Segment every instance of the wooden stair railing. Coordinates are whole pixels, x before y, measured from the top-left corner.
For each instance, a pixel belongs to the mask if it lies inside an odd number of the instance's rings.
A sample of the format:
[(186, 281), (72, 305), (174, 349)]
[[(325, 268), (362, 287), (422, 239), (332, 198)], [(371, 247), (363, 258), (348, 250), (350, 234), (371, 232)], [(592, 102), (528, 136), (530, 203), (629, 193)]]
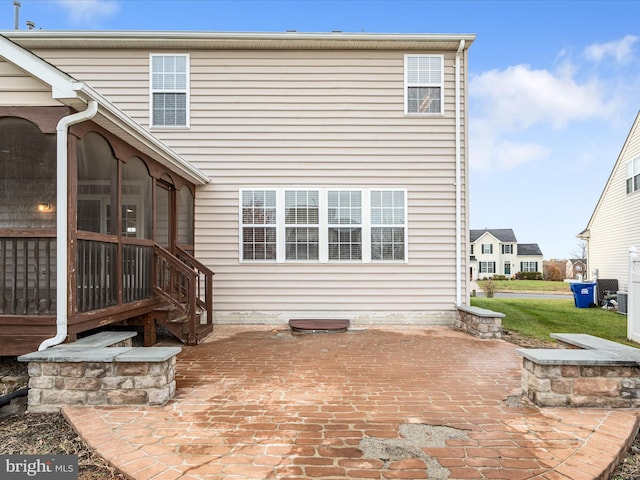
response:
[[(212, 272), (186, 252), (178, 248), (179, 257), (155, 244), (154, 249), (154, 293), (166, 301), (166, 305), (154, 311), (154, 318), (161, 323), (182, 341), (188, 345), (195, 345), (209, 333), (213, 330), (212, 295)], [(201, 312), (206, 312), (206, 323), (201, 323)], [(204, 292), (204, 299), (200, 296)]]

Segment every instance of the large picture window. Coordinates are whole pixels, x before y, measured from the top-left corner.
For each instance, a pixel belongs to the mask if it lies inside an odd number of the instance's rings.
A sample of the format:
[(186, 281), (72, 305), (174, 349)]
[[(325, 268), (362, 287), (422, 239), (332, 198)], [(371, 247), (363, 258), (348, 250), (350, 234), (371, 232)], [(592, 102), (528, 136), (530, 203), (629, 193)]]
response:
[(189, 55), (151, 55), (151, 127), (189, 127), (189, 94), (188, 90), (189, 80)]
[(342, 189), (301, 188), (297, 189), (249, 189), (241, 191), (240, 247), (242, 260), (283, 262), (306, 261), (323, 263), (338, 262), (407, 262), (407, 203), (405, 190)]
[(405, 55), (405, 113), (432, 114), (438, 114), (443, 113), (443, 87), (444, 83), (443, 66), (443, 55)]

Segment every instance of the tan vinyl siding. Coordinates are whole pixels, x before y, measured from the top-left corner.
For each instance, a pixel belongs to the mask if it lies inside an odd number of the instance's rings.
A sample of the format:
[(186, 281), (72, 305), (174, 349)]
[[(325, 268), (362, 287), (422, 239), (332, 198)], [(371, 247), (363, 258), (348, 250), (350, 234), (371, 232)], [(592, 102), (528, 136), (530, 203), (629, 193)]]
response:
[(50, 106), (59, 105), (58, 102), (52, 99), (51, 88), (42, 82), (26, 74), (11, 64), (0, 58), (0, 105), (21, 106)]
[[(404, 115), (404, 53), (439, 54), (443, 52), (366, 51), (242, 50), (175, 52), (124, 50), (57, 51), (46, 50), (35, 52), (68, 73), (88, 83), (142, 125), (149, 126), (149, 53), (190, 53), (190, 129), (152, 129), (153, 133), (213, 179), (210, 184), (196, 191), (196, 255), (216, 272), (214, 304), (218, 320), (255, 321), (280, 320), (295, 312), (323, 312), (335, 316), (342, 312), (363, 322), (416, 321), (435, 324), (450, 321), (455, 313), (455, 173), (454, 52), (445, 52), (444, 115)], [(244, 188), (291, 187), (395, 188), (408, 190), (408, 263), (273, 263), (239, 262), (239, 189)], [(466, 120), (463, 116), (461, 145), (464, 156)], [(467, 276), (467, 251), (463, 251), (462, 275)], [(467, 205), (466, 185), (462, 185), (462, 206)], [(462, 182), (467, 177), (463, 157)], [(466, 211), (462, 211), (462, 222), (467, 225)]]
[(640, 191), (636, 191), (630, 194), (626, 194), (626, 163), (640, 156), (640, 125), (636, 122), (631, 131), (624, 149), (621, 154), (595, 213), (590, 226), (590, 236), (588, 254), (588, 264), (589, 278), (593, 278), (593, 272), (596, 268), (600, 279), (618, 279), (620, 290), (626, 290), (628, 285), (628, 256), (629, 248), (634, 245), (640, 248)]

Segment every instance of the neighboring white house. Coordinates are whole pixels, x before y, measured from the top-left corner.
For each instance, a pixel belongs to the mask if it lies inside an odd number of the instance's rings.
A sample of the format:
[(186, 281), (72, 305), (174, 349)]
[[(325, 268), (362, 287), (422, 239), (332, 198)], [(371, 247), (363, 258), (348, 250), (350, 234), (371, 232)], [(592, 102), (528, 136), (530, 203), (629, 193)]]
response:
[(640, 113), (634, 122), (597, 203), (585, 229), (576, 236), (587, 242), (587, 262), (590, 279), (617, 279), (620, 290), (626, 291), (628, 287), (629, 265), (629, 247), (634, 246), (640, 248)]
[[(455, 304), (468, 305), (469, 289), (468, 210), (468, 49), (476, 36), (463, 34), (269, 33), (44, 31), (4, 31), (6, 37), (93, 89), (211, 180), (207, 185), (196, 185), (193, 248), (197, 259), (215, 272), (213, 308), (216, 323), (281, 323), (293, 318), (347, 318), (356, 323), (398, 323), (451, 324), (456, 316)], [(16, 67), (0, 64), (0, 79), (13, 86)], [(167, 175), (157, 181), (174, 198), (174, 179)], [(32, 102), (16, 88), (0, 98)], [(168, 225), (165, 231), (181, 233), (180, 225)]]
[(512, 229), (485, 229), (481, 230), (470, 230), (470, 275), (473, 280), (489, 278), (496, 276), (504, 276), (508, 278), (514, 278), (518, 272), (542, 273), (543, 263), (543, 255), (538, 245), (519, 243)]

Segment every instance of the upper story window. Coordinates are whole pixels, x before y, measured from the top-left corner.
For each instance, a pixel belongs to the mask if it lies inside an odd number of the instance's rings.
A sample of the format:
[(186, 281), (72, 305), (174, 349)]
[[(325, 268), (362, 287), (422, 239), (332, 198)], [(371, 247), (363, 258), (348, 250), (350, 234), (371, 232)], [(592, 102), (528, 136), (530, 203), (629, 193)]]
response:
[(154, 54), (150, 56), (151, 68), (150, 95), (151, 95), (150, 104), (151, 127), (189, 127), (189, 56), (185, 54), (173, 55), (158, 55)]
[(640, 157), (638, 157), (626, 163), (626, 193), (629, 194), (634, 192), (640, 190)]
[(513, 252), (513, 245), (511, 244), (503, 244), (502, 247), (502, 253), (505, 254), (512, 254)]
[(442, 55), (405, 55), (405, 113), (432, 114), (439, 114), (443, 113), (443, 101), (444, 79), (443, 66), (444, 60)]
[(481, 250), (483, 254), (492, 254), (493, 252), (493, 244), (482, 244), (481, 246)]

